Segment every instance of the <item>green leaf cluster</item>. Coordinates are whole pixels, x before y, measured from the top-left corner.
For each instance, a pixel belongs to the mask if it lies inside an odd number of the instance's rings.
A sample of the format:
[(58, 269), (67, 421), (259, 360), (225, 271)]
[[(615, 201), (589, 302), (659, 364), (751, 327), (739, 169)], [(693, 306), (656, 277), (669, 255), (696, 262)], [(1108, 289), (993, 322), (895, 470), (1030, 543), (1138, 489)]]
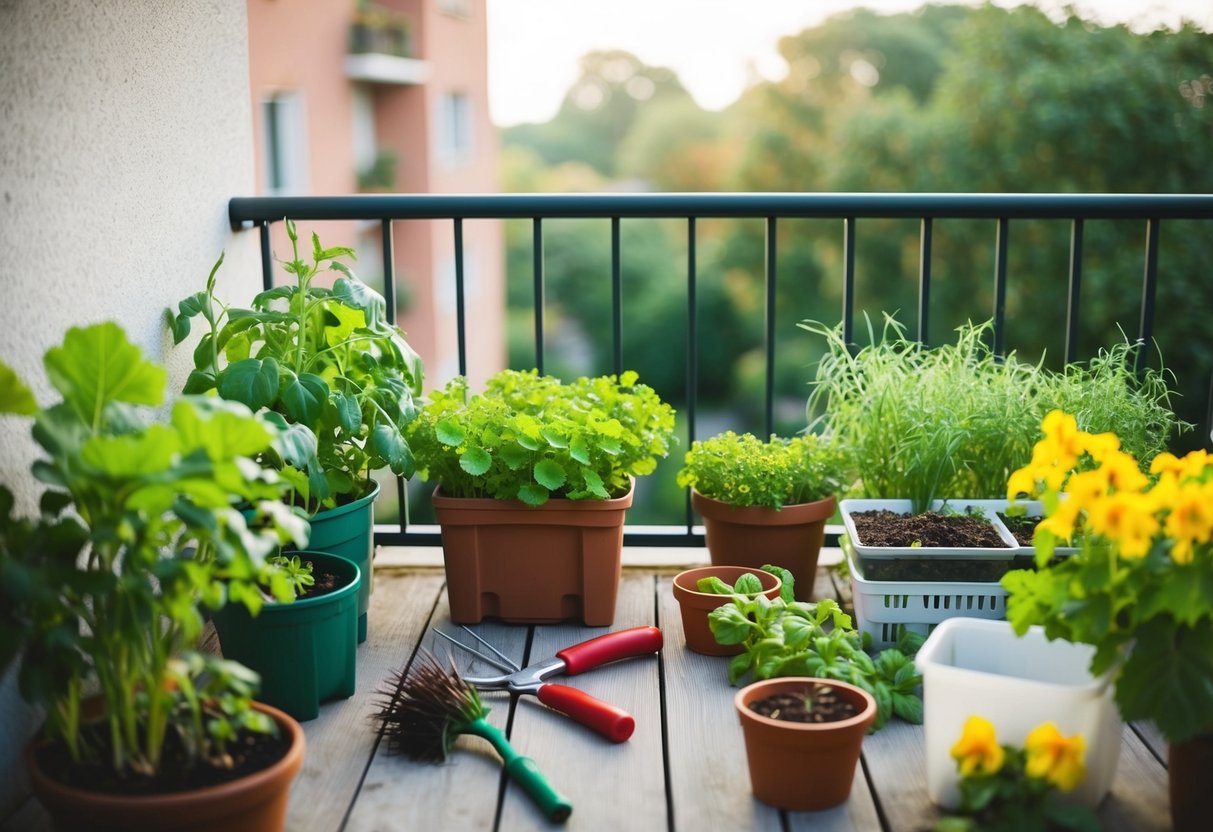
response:
[[(388, 322), (385, 299), (357, 278), (343, 260), (355, 257), (352, 248), (324, 248), (314, 232), (310, 259), (301, 258), (295, 225), (287, 220), (293, 258), (281, 264), (295, 279), (294, 285), (279, 286), (256, 295), (249, 310), (225, 306), (215, 297), (215, 278), (223, 257), (214, 265), (204, 290), (179, 302), (177, 313), (168, 315), (174, 342), (180, 344), (190, 333), (192, 320), (199, 317), (207, 325), (193, 354), (194, 367), (184, 387), (187, 394), (215, 393), (223, 399), (240, 402), (254, 410), (268, 409), (288, 431), (264, 457), (290, 479), (301, 501), (311, 512), (336, 505), (338, 496), (360, 497), (372, 489), (371, 472), (384, 468), (406, 478), (414, 473), (414, 459), (404, 431), (417, 413), (413, 398), (421, 394), (422, 363), (398, 327)], [(331, 288), (312, 284), (321, 271), (340, 272)]]
[(842, 491), (847, 461), (844, 451), (833, 442), (808, 434), (787, 439), (772, 435), (766, 443), (749, 433), (739, 435), (730, 430), (711, 438), (694, 442), (685, 457), (685, 464), (676, 477), (679, 486), (693, 488), (704, 496), (736, 506), (757, 506), (778, 509), (785, 505), (796, 505), (826, 498)]
[(482, 394), (469, 395), (466, 378), (455, 378), (443, 390), (434, 391), (407, 432), (422, 478), (437, 480), (447, 496), (515, 499), (532, 506), (543, 505), (549, 498), (604, 499), (621, 496), (631, 488), (631, 478), (653, 473), (659, 458), (667, 457), (673, 437), (675, 412), (632, 372), (564, 382), (532, 371), (504, 370), (489, 379)]
[(868, 320), (870, 345), (856, 351), (843, 340), (841, 329), (806, 320), (798, 326), (824, 339), (828, 350), (819, 364), (806, 409), (813, 424), (839, 444), (847, 456), (849, 472), (858, 479), (862, 497), (911, 499), (914, 513), (925, 511), (933, 500), (950, 497), (1004, 498), (1009, 475), (1029, 461), (1042, 418), (1059, 407), (1075, 413), (1081, 430), (1118, 433), (1126, 450), (1148, 454), (1164, 448), (1169, 436), (1192, 427), (1173, 416), (1165, 370), (1148, 368), (1139, 376), (1133, 369), (1139, 347), (1120, 343), (1085, 365), (1075, 364), (1060, 372), (1018, 360), (1014, 352), (1000, 357), (990, 349), (992, 322), (958, 326), (956, 341), (932, 349), (906, 336), (904, 327), (887, 313), (879, 338)]
[(784, 676), (806, 676), (844, 681), (859, 686), (873, 695), (879, 711), (873, 730), (881, 727), (894, 715), (916, 724), (922, 722), (921, 679), (910, 656), (921, 646), (922, 637), (905, 633), (896, 648), (888, 648), (873, 657), (864, 650), (862, 636), (851, 627), (851, 618), (830, 598), (814, 603), (793, 601), (783, 597), (771, 600), (762, 595), (746, 596), (733, 594), (730, 602), (709, 613), (709, 625), (718, 644), (743, 646), (743, 652), (731, 659), (728, 671), (731, 684), (749, 675), (761, 680)]
[[(247, 708), (258, 679), (240, 666), (187, 652), (204, 627), (199, 605), (218, 609), (229, 597), (260, 596), (259, 585), (271, 585), (284, 600), (293, 597), (265, 559), (286, 542), (305, 543), (308, 524), (280, 501), (288, 484), (253, 461), (274, 443), (277, 427), (243, 405), (214, 398), (182, 397), (172, 407), (168, 421), (149, 421), (148, 412), (164, 403), (165, 372), (147, 359), (113, 322), (72, 329), (43, 358), (47, 377), (62, 399), (48, 408), (38, 408), (29, 389), (9, 367), (0, 362), (0, 412), (33, 417), (33, 436), (45, 454), (32, 467), (33, 476), (46, 486), (35, 520), (16, 517), (12, 492), (0, 485), (0, 670), (16, 665), (20, 693), (45, 711), (48, 736), (64, 741), (75, 759), (97, 754), (100, 735), (112, 748), (112, 766), (120, 774), (152, 775), (158, 768), (166, 734), (177, 733), (194, 759), (227, 766), (234, 731), (266, 724)], [(86, 723), (81, 703), (93, 691), (104, 701), (104, 720), (96, 725)], [(251, 522), (235, 505), (253, 506)]]
[(1037, 537), (1037, 570), (1008, 571), (1001, 583), (1008, 592), (1007, 615), (1016, 632), (1023, 634), (1031, 625), (1042, 625), (1047, 637), (1094, 645), (1096, 651), (1089, 670), (1097, 676), (1111, 670), (1116, 674), (1115, 700), (1125, 721), (1152, 719), (1169, 742), (1181, 742), (1213, 729), (1213, 544), (1197, 545), (1190, 563), (1176, 563), (1170, 554), (1170, 541), (1160, 535), (1144, 558), (1119, 558), (1112, 544), (1095, 534), (1085, 534), (1075, 555), (1050, 562), (1053, 540)]
[[(717, 576), (708, 576), (697, 581), (697, 590), (702, 593), (728, 595), (753, 595), (763, 593), (762, 581), (755, 574), (746, 572), (740, 575), (731, 587)], [(770, 573), (781, 579), (780, 597), (787, 601), (794, 601), (794, 575), (783, 567), (767, 564), (761, 567), (762, 571)]]

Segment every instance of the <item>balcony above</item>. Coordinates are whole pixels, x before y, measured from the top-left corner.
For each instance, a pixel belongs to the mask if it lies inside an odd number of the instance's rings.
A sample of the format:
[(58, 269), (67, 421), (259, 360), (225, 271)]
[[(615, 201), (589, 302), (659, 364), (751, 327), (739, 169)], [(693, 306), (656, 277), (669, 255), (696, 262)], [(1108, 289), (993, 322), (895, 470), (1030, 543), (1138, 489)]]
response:
[(419, 59), (374, 52), (370, 53), (348, 54), (345, 60), (345, 73), (347, 78), (353, 81), (399, 85), (422, 85), (429, 77), (429, 63)]

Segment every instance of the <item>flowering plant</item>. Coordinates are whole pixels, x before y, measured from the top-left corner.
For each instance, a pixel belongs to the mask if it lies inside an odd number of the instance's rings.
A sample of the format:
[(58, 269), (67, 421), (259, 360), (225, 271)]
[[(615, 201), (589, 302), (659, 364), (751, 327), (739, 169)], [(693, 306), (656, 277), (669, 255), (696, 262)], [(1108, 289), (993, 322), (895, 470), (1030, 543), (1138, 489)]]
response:
[(736, 506), (762, 506), (779, 510), (782, 506), (805, 503), (829, 497), (841, 489), (846, 463), (843, 453), (837, 445), (809, 434), (787, 439), (772, 435), (767, 443), (748, 433), (741, 435), (728, 431), (709, 439), (694, 442), (685, 457), (685, 465), (677, 475), (678, 486), (692, 486), (704, 496)]
[(1072, 791), (1085, 777), (1085, 740), (1080, 734), (1065, 738), (1053, 722), (1043, 723), (1029, 733), (1022, 748), (998, 744), (994, 726), (981, 716), (970, 716), (966, 721), (960, 738), (950, 751), (957, 763), (962, 817), (947, 817), (935, 826), (936, 832), (961, 832), (965, 830), (1097, 830), (1101, 827), (1092, 812), (1084, 806), (1062, 800), (1060, 793)]
[[(1073, 416), (1055, 410), (1042, 421), (1043, 437), (1035, 446), (1031, 462), (1010, 477), (1007, 496), (1039, 495), (1047, 514), (1034, 533), (1037, 571), (1014, 571), (1001, 581), (1008, 592), (1008, 619), (1021, 635), (1032, 624), (1043, 625), (1047, 636), (1094, 645), (1091, 671), (1096, 675), (1117, 668), (1116, 701), (1125, 720), (1152, 719), (1170, 742), (1180, 742), (1213, 729), (1213, 493), (1213, 461), (1203, 449), (1178, 458), (1167, 452), (1156, 455), (1144, 473), (1133, 456), (1121, 450), (1116, 435), (1080, 432)], [(1068, 558), (1052, 558), (1057, 542), (1076, 542), (1077, 552)]]

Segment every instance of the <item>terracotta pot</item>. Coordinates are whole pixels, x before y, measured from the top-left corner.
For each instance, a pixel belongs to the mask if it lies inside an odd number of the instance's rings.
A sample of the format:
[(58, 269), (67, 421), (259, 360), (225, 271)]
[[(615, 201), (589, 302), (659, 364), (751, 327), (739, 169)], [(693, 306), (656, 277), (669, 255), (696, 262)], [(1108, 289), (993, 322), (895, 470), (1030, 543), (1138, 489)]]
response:
[[(858, 687), (837, 681), (803, 677), (785, 677), (756, 682), (740, 690), (733, 700), (742, 725), (753, 793), (758, 800), (778, 808), (799, 811), (818, 811), (838, 805), (848, 800), (865, 733), (878, 715), (874, 697)], [(776, 720), (757, 714), (748, 707), (750, 703), (778, 693), (801, 692), (819, 686), (829, 686), (856, 706), (859, 714), (848, 719), (830, 723), (799, 723)]]
[(733, 565), (757, 568), (767, 564), (777, 565), (789, 570), (795, 579), (794, 593), (797, 600), (809, 600), (815, 583), (817, 563), (824, 536), (825, 523), (834, 514), (836, 499), (832, 497), (809, 503), (786, 506), (777, 511), (766, 507), (738, 507), (706, 497), (692, 489), (692, 507), (703, 517), (707, 544), (712, 564)]
[(724, 604), (729, 603), (728, 596), (712, 593), (700, 592), (697, 588), (698, 581), (707, 577), (716, 577), (732, 586), (742, 574), (754, 574), (761, 580), (766, 597), (773, 599), (778, 597), (782, 583), (778, 577), (762, 570), (746, 567), (714, 565), (687, 570), (676, 575), (673, 581), (673, 593), (680, 606), (684, 635), (687, 648), (701, 654), (717, 656), (732, 656), (742, 652), (742, 645), (723, 645), (718, 643), (711, 631), (707, 614)]
[(284, 829), (290, 785), (302, 766), (305, 749), (304, 733), (298, 723), (280, 710), (255, 702), (256, 709), (270, 715), (292, 740), (285, 755), (270, 767), (232, 782), (191, 791), (156, 795), (126, 796), (88, 791), (63, 785), (51, 779), (37, 765), (33, 742), (25, 747), (25, 760), (35, 794), (54, 819), (58, 829), (125, 830), (188, 832), (259, 832)]
[(433, 495), (433, 505), (441, 530), (451, 619), (457, 623), (477, 623), (487, 616), (513, 623), (552, 623), (570, 619), (582, 621), (586, 626), (608, 626), (613, 623), (619, 581), (624, 518), (633, 497), (634, 487), (623, 497), (606, 500), (551, 500), (537, 508), (515, 501), (475, 498), (453, 498), (442, 495), (440, 486)]
[(1213, 795), (1213, 734), (1204, 734), (1185, 742), (1170, 744), (1168, 751), (1168, 760), (1170, 807), (1173, 829), (1177, 832), (1193, 832), (1209, 829), (1210, 795)]

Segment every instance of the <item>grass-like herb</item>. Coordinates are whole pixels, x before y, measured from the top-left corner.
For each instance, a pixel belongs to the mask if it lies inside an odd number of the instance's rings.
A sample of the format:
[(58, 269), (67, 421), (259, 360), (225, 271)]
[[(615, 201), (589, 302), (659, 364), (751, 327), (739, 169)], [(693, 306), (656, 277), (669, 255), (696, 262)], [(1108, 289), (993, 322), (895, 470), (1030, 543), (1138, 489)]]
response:
[(991, 322), (959, 326), (956, 342), (931, 349), (906, 337), (903, 325), (887, 314), (879, 339), (868, 319), (869, 345), (852, 353), (839, 328), (806, 320), (800, 327), (825, 339), (828, 350), (820, 362), (807, 406), (811, 423), (844, 447), (863, 497), (911, 499), (915, 513), (925, 510), (932, 500), (943, 497), (994, 498), (1005, 496), (1009, 474), (1029, 461), (1043, 415), (1058, 407), (1077, 413), (1081, 429), (1117, 432), (1128, 449), (1158, 452), (1173, 433), (1190, 428), (1171, 413), (1166, 371), (1149, 369), (1138, 375), (1133, 368), (1139, 347), (1126, 343), (1105, 351), (1085, 365), (1072, 365), (1059, 372), (1018, 360), (1014, 352), (1000, 358), (988, 346)]

